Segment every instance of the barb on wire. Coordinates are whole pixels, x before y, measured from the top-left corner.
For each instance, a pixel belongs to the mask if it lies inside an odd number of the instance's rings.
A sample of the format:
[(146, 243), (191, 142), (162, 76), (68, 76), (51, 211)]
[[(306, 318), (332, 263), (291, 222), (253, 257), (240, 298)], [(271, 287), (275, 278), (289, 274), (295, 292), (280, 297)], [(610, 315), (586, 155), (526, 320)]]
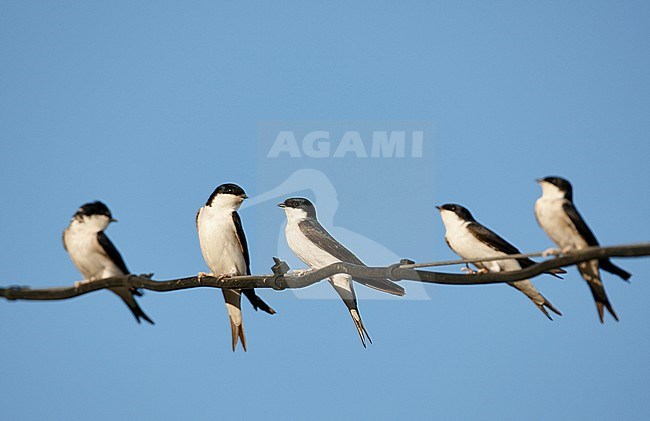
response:
[(498, 260), (541, 256), (542, 252), (495, 258), (450, 261), (418, 264), (407, 260), (385, 267), (368, 267), (339, 262), (316, 270), (293, 272), (289, 272), (288, 264), (274, 257), (273, 273), (267, 275), (239, 276), (222, 279), (208, 276), (199, 278), (195, 276), (162, 281), (153, 280), (149, 275), (127, 275), (102, 279), (74, 286), (36, 289), (23, 286), (0, 287), (0, 296), (9, 300), (61, 300), (79, 296), (102, 289), (123, 286), (132, 287), (161, 292), (166, 292), (199, 287), (224, 288), (271, 288), (277, 290), (304, 288), (336, 274), (342, 273), (365, 278), (387, 278), (396, 281), (406, 280), (418, 282), (447, 285), (475, 285), (511, 282), (531, 278), (553, 269), (577, 264), (584, 261), (614, 257), (633, 257), (650, 256), (650, 242), (608, 247), (590, 247), (543, 261), (517, 271), (475, 274), (471, 275), (418, 270), (415, 268), (470, 263), (477, 261)]

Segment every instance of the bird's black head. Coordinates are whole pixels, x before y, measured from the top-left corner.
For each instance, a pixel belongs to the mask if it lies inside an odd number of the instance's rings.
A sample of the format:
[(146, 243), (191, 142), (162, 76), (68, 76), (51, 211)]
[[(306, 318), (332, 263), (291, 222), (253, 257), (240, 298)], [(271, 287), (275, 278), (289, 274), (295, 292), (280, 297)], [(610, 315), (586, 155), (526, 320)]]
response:
[(565, 193), (565, 198), (572, 201), (572, 187), (571, 183), (567, 180), (561, 177), (553, 176), (549, 176), (544, 178), (536, 181), (540, 183), (545, 182), (553, 185), (561, 191)]
[(435, 206), (440, 211), (449, 211), (454, 213), (461, 219), (467, 221), (476, 221), (468, 209), (460, 205), (456, 204), (445, 204), (441, 206)]
[(239, 197), (245, 199), (248, 197), (244, 191), (241, 187), (235, 184), (231, 183), (227, 183), (219, 186), (215, 189), (206, 202), (206, 206), (210, 206), (214, 198), (218, 195), (231, 195)]
[(314, 206), (311, 201), (305, 198), (298, 197), (296, 198), (288, 198), (283, 202), (277, 205), (283, 208), (297, 209), (305, 211), (307, 215), (307, 217), (316, 218), (316, 211)]
[(115, 221), (112, 217), (111, 213), (107, 206), (103, 203), (99, 201), (94, 201), (83, 205), (78, 209), (74, 216), (80, 218), (86, 216), (88, 217), (93, 216), (104, 216), (108, 217), (111, 221)]

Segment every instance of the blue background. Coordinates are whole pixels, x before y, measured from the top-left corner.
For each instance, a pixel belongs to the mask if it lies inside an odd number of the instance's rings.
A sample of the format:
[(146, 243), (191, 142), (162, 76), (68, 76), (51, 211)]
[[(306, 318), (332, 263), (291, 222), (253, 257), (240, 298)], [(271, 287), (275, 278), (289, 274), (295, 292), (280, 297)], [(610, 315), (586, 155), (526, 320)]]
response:
[[(0, 1), (0, 166), (2, 185), (0, 208), (1, 285), (65, 286), (81, 278), (61, 247), (60, 234), (79, 205), (98, 198), (106, 202), (119, 220), (107, 230), (133, 272), (155, 272), (157, 280), (185, 276), (205, 270), (194, 226), (194, 214), (218, 184), (234, 180), (252, 196), (261, 192), (259, 121), (430, 121), (436, 129), (414, 171), (401, 170), (395, 159), (382, 160), (390, 175), (336, 182), (339, 207), (333, 222), (386, 246), (397, 255), (421, 261), (455, 258), (444, 242), (444, 229), (433, 205), (452, 201), (467, 205), (480, 220), (525, 251), (540, 251), (552, 245), (534, 221), (532, 207), (540, 192), (533, 179), (550, 174), (564, 175), (574, 183), (576, 204), (604, 245), (648, 241), (650, 129), (650, 6), (645, 2), (375, 2), (291, 3), (146, 2)], [(604, 274), (607, 292), (622, 321), (600, 324), (588, 290), (573, 267), (563, 281), (541, 276), (535, 284), (565, 315), (550, 323), (522, 296), (506, 286), (425, 287), (431, 300), (364, 300), (359, 307), (375, 343), (364, 351), (341, 302), (298, 299), (289, 292), (260, 292), (279, 311), (273, 318), (243, 305), (250, 352), (231, 352), (226, 312), (219, 292), (208, 289), (146, 294), (139, 302), (157, 325), (140, 327), (113, 294), (99, 292), (63, 302), (0, 302), (0, 403), (3, 419), (142, 419), (291, 418), (602, 419), (642, 419), (650, 415), (650, 322), (648, 258), (616, 261), (634, 274), (631, 285)], [(271, 203), (242, 211), (255, 273), (267, 273), (277, 249), (255, 239), (280, 228), (285, 218)], [(364, 162), (349, 158), (326, 161), (330, 177)]]

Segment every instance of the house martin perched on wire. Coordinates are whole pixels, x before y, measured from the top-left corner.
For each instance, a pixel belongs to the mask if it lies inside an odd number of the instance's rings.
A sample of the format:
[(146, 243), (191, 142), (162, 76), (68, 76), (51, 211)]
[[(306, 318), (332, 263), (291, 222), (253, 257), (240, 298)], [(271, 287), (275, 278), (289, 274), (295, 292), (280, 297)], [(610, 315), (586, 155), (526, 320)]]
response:
[[(446, 204), (441, 206), (437, 206), (446, 229), (445, 239), (448, 245), (453, 251), (464, 259), (475, 259), (493, 257), (500, 257), (515, 254), (521, 254), (519, 250), (501, 237), (475, 220), (469, 210), (462, 206), (455, 204)], [(557, 314), (561, 315), (560, 311), (553, 306), (535, 287), (529, 279), (507, 283), (522, 292), (552, 321), (551, 317), (546, 308)], [(495, 272), (520, 270), (536, 263), (528, 258), (516, 258), (518, 259), (497, 260), (473, 263), (483, 272)], [(566, 272), (560, 269), (550, 274)]]
[[(345, 262), (357, 265), (365, 266), (362, 261), (329, 234), (317, 220), (315, 206), (306, 198), (290, 198), (277, 205), (284, 209), (287, 219), (287, 223), (285, 231), (287, 242), (292, 251), (305, 263), (313, 269), (321, 268), (337, 262)], [(387, 279), (376, 279), (355, 277), (345, 274), (338, 274), (329, 278), (330, 283), (341, 298), (348, 309), (354, 322), (363, 346), (366, 347), (366, 338), (371, 344), (372, 342), (360, 316), (352, 280), (380, 291), (400, 296), (404, 295), (405, 291), (402, 287)]]
[[(247, 243), (240, 217), (237, 211), (247, 196), (242, 188), (235, 184), (222, 184), (215, 189), (208, 199), (205, 205), (199, 209), (196, 218), (196, 223), (201, 250), (206, 263), (211, 271), (210, 275), (223, 278), (233, 276), (250, 275), (250, 260)], [(256, 310), (260, 309), (270, 314), (275, 314), (275, 311), (256, 294), (254, 289), (222, 289), (223, 294), (230, 321), (232, 337), (232, 348), (234, 352), (239, 339), (245, 352), (247, 346), (242, 317), (241, 306), (241, 292), (245, 295)], [(199, 274), (200, 277), (206, 274)]]
[[(111, 222), (116, 222), (106, 205), (99, 201), (84, 204), (74, 215), (70, 223), (63, 233), (63, 244), (73, 263), (85, 278), (84, 283), (105, 278), (130, 274), (121, 255), (106, 235), (104, 231)], [(109, 288), (122, 299), (132, 312), (138, 323), (143, 319), (153, 325), (154, 321), (146, 315), (135, 300), (135, 296), (143, 296), (137, 288), (119, 287)]]
[[(568, 180), (558, 177), (548, 177), (536, 180), (542, 188), (542, 196), (535, 202), (535, 215), (539, 225), (546, 233), (561, 249), (563, 253), (581, 249), (591, 246), (599, 246), (597, 239), (577, 210), (573, 202), (572, 187)], [(603, 283), (599, 273), (599, 268), (616, 275), (627, 281), (632, 275), (614, 264), (607, 258), (580, 263), (577, 265), (579, 272), (590, 288), (596, 304), (600, 321), (604, 323), (604, 307), (608, 310), (615, 320), (619, 320), (605, 292)]]

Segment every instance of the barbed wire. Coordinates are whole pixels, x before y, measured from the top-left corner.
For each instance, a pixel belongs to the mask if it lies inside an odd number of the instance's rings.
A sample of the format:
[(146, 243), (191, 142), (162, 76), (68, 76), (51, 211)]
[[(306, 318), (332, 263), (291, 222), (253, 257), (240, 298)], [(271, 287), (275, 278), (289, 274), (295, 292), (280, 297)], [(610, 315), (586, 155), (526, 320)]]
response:
[(479, 261), (502, 260), (517, 258), (542, 256), (544, 252), (511, 255), (495, 258), (444, 261), (427, 263), (416, 263), (407, 259), (386, 267), (369, 267), (340, 262), (315, 270), (290, 272), (287, 263), (277, 258), (273, 258), (275, 263), (271, 268), (273, 274), (222, 278), (210, 276), (193, 276), (168, 280), (153, 280), (151, 274), (139, 275), (127, 275), (102, 279), (71, 286), (33, 289), (28, 286), (18, 286), (0, 287), (0, 296), (8, 300), (61, 300), (75, 297), (103, 289), (123, 286), (161, 292), (167, 292), (193, 288), (271, 288), (277, 290), (305, 288), (336, 274), (345, 273), (355, 277), (389, 279), (396, 281), (410, 281), (446, 285), (477, 285), (512, 282), (531, 278), (554, 269), (574, 265), (584, 261), (614, 257), (637, 257), (650, 256), (650, 242), (606, 247), (591, 247), (558, 256), (535, 264), (521, 270), (495, 273), (460, 274), (420, 270), (416, 268), (472, 263)]

